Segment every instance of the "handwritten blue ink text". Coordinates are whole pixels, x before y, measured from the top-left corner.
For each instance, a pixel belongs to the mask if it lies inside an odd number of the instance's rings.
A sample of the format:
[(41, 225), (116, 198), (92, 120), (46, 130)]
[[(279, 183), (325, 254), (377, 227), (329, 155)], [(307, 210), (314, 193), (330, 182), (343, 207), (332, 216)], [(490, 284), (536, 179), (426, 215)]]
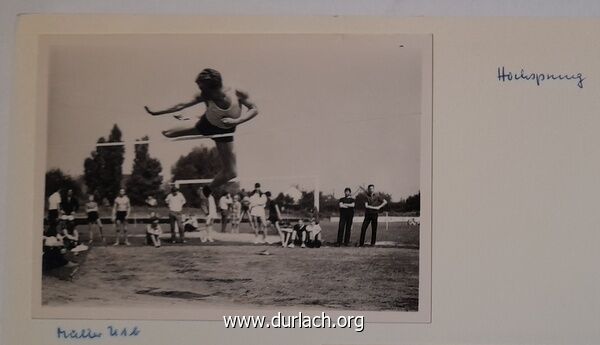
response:
[(583, 81), (586, 79), (582, 73), (566, 74), (538, 73), (534, 73), (526, 72), (524, 68), (520, 69), (520, 72), (515, 73), (508, 71), (506, 71), (504, 66), (498, 68), (498, 73), (497, 75), (498, 81), (503, 82), (519, 81), (520, 80), (531, 81), (535, 82), (537, 86), (541, 86), (544, 81), (555, 80), (565, 80), (569, 81), (572, 80), (576, 82), (577, 87), (582, 89), (584, 85)]
[(132, 328), (122, 327), (124, 328), (117, 328), (112, 326), (108, 326), (107, 330), (108, 330), (110, 336), (113, 337), (134, 337), (139, 335), (140, 331), (138, 327), (136, 325)]
[(91, 339), (100, 338), (104, 335), (102, 333), (91, 329), (90, 328), (77, 330), (72, 329), (68, 330), (65, 330), (58, 326), (57, 331), (57, 339)]
[(80, 329), (64, 329), (61, 327), (57, 327), (57, 339), (69, 339), (84, 340), (101, 338), (105, 335), (109, 337), (135, 337), (141, 334), (141, 330), (136, 326), (131, 328), (125, 327), (117, 327), (110, 325), (106, 327), (106, 333), (88, 328)]

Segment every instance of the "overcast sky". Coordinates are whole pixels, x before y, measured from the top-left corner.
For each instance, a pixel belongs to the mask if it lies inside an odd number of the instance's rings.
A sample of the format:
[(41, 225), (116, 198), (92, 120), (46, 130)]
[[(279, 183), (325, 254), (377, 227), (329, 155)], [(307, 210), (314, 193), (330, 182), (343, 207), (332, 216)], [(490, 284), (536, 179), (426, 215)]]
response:
[[(260, 178), (267, 189), (278, 189), (295, 183), (293, 178), (286, 180), (285, 176), (318, 175), (322, 192), (341, 194), (344, 187), (370, 183), (391, 194), (395, 200), (419, 191), (421, 79), (423, 36), (373, 35), (109, 35), (91, 36), (52, 37), (47, 40), (50, 45), (48, 108), (49, 123), (48, 168), (59, 168), (72, 175), (83, 174), (83, 162), (99, 137), (107, 135), (115, 122), (121, 129), (127, 142), (148, 134), (151, 138), (150, 153), (161, 161), (165, 179), (170, 179), (170, 169), (177, 159), (199, 145), (214, 145), (210, 139), (173, 143), (159, 140), (161, 131), (176, 126), (192, 126), (205, 109), (202, 104), (182, 112), (193, 120), (179, 121), (170, 116), (152, 117), (144, 112), (143, 105), (159, 110), (192, 99), (198, 92), (194, 81), (198, 72), (207, 66), (221, 71), (225, 83), (246, 89), (260, 109), (260, 116), (236, 128), (235, 142), (240, 178)], [(124, 174), (132, 170), (133, 147), (126, 147)], [(297, 183), (305, 184), (308, 179), (298, 179)]]

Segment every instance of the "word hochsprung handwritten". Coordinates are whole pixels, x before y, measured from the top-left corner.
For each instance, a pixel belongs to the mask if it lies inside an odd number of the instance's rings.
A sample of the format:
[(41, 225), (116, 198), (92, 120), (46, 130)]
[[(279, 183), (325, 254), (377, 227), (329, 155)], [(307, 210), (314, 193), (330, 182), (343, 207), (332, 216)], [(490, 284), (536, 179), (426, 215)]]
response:
[(583, 81), (586, 79), (582, 73), (566, 74), (538, 73), (530, 73), (525, 71), (525, 69), (520, 69), (520, 73), (507, 72), (504, 66), (501, 67), (498, 67), (498, 76), (497, 74), (498, 81), (503, 82), (517, 81), (522, 80), (535, 82), (537, 86), (541, 86), (544, 81), (553, 80), (572, 80), (576, 81), (576, 86), (582, 89), (584, 86)]

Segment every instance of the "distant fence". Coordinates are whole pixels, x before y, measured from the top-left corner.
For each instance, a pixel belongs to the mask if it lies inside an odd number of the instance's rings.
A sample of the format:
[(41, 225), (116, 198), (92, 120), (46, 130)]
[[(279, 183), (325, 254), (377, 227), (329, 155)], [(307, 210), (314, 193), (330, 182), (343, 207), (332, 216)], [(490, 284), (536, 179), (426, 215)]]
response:
[[(150, 217), (127, 217), (127, 224), (150, 224)], [(74, 221), (76, 225), (88, 225), (88, 217), (75, 217)], [(111, 217), (100, 217), (102, 224), (114, 224), (114, 223)], [(167, 217), (159, 217), (159, 223), (164, 224), (169, 224), (171, 220)], [(290, 218), (284, 217), (283, 220), (287, 222), (292, 223), (298, 222), (300, 218)], [(199, 224), (206, 223), (206, 219), (203, 217), (197, 217), (196, 219)], [(221, 223), (220, 217), (214, 219), (214, 223)], [(248, 223), (248, 220), (245, 216), (241, 223)], [(48, 225), (47, 219), (44, 219), (44, 225)]]
[[(414, 222), (420, 223), (420, 217), (398, 216), (379, 216), (378, 219), (379, 222), (392, 223), (403, 222), (416, 221)], [(352, 219), (354, 223), (362, 223), (364, 220), (364, 216), (356, 216)], [(340, 218), (341, 217), (335, 216), (330, 218), (331, 222), (339, 222)]]
[[(412, 221), (420, 223), (420, 217), (398, 216), (379, 216), (378, 221), (384, 223), (399, 223)], [(127, 224), (150, 224), (150, 217), (146, 216), (142, 217), (131, 217), (127, 218)], [(76, 225), (87, 225), (88, 223), (87, 217), (76, 217), (74, 221)], [(300, 217), (286, 217), (284, 216), (282, 220), (290, 223), (294, 223), (301, 219)], [(111, 217), (100, 217), (102, 224), (112, 224), (114, 223)], [(352, 219), (354, 223), (362, 223), (364, 219), (364, 216), (356, 216)], [(159, 223), (166, 224), (171, 223), (168, 217), (159, 217)], [(340, 217), (334, 216), (329, 218), (330, 222), (337, 223), (340, 221)], [(206, 219), (203, 217), (197, 217), (198, 223), (205, 223)], [(221, 222), (220, 217), (213, 220), (216, 224)], [(245, 216), (242, 222), (248, 224), (248, 220)], [(44, 219), (44, 225), (48, 224), (46, 219)], [(324, 220), (328, 218), (320, 218)]]

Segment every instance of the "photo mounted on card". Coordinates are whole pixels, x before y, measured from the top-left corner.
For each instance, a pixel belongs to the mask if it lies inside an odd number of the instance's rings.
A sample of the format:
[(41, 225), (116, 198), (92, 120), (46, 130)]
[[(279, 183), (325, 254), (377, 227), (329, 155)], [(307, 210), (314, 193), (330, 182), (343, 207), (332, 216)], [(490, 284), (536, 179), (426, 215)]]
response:
[(215, 320), (237, 313), (363, 314), (368, 322), (430, 322), (431, 304), (432, 34), (262, 34), (258, 33), (136, 34), (105, 35), (101, 34), (39, 35), (37, 110), (37, 137), (42, 148), (36, 160), (40, 188), (36, 192), (33, 262), (34, 267), (33, 314), (34, 318)]

